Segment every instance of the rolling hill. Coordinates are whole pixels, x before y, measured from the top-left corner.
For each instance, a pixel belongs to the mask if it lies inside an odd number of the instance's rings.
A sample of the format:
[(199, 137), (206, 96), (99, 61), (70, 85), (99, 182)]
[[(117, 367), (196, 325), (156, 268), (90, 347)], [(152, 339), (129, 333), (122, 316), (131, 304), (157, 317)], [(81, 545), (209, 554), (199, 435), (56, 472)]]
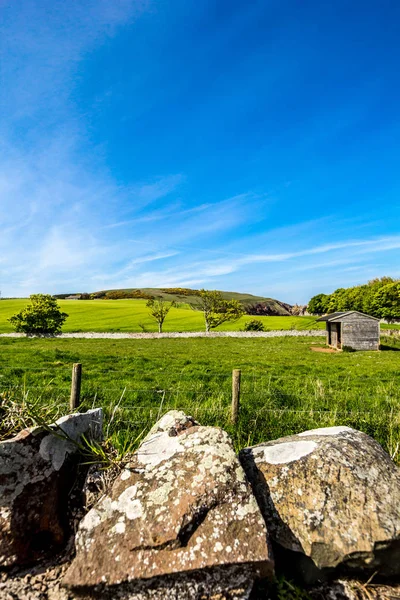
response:
[[(118, 289), (104, 290), (88, 294), (80, 294), (86, 299), (121, 299), (136, 298), (138, 299), (161, 298), (167, 301), (174, 301), (180, 304), (188, 304), (193, 306), (199, 303), (198, 290), (186, 288), (129, 288), (125, 289)], [(264, 313), (254, 311), (254, 314), (266, 314), (274, 316), (285, 316), (290, 315), (291, 306), (276, 299), (244, 293), (225, 291), (220, 291), (224, 299), (234, 299), (240, 301), (245, 307), (250, 315), (251, 307), (261, 305), (266, 308)], [(81, 295), (79, 294), (57, 294), (55, 298), (64, 299), (71, 295)]]

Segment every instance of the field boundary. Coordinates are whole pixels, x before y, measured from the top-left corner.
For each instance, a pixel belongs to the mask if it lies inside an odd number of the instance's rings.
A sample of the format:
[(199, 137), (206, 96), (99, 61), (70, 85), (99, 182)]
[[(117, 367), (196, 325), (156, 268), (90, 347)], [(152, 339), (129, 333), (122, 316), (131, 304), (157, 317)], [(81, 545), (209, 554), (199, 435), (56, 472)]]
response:
[(152, 339), (175, 338), (221, 338), (225, 337), (240, 338), (262, 338), (285, 337), (326, 337), (326, 330), (274, 330), (262, 332), (243, 332), (239, 331), (209, 332), (167, 332), (163, 333), (151, 332), (142, 333), (126, 332), (76, 332), (64, 333), (56, 335), (47, 334), (39, 335), (29, 335), (22, 333), (1, 333), (0, 337), (7, 338), (24, 338), (29, 337), (52, 338), (67, 338), (90, 339)]

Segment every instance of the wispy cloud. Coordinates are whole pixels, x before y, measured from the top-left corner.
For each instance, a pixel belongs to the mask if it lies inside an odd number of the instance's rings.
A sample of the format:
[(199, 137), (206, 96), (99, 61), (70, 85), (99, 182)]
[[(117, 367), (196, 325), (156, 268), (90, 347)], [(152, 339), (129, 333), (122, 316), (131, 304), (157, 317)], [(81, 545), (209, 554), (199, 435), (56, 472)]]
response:
[(3, 2), (0, 35), (2, 42), (2, 77), (3, 85), (7, 84), (7, 94), (1, 94), (0, 109), (6, 109), (8, 117), (8, 128), (20, 120), (43, 115), (46, 128), (51, 124), (58, 127), (60, 119), (67, 117), (71, 123), (71, 110), (75, 111), (70, 99), (74, 76), (83, 57), (95, 47), (106, 39), (114, 36), (118, 28), (138, 17), (145, 11), (149, 3), (144, 0), (115, 0), (111, 3), (106, 0), (90, 0), (83, 2), (79, 0), (69, 5), (66, 11), (64, 6), (47, 0), (37, 3), (22, 3), (17, 7), (11, 2)]
[(179, 253), (176, 251), (170, 251), (172, 252), (158, 253), (140, 256), (130, 261), (123, 268), (114, 270), (108, 274), (104, 273), (95, 274), (90, 277), (92, 282), (101, 281), (105, 285), (112, 282), (120, 282), (130, 276), (137, 266), (146, 263), (157, 261), (161, 261), (175, 256)]
[[(270, 294), (275, 289), (291, 295), (287, 300), (302, 301), (314, 289), (322, 290), (347, 281), (359, 281), (380, 270), (396, 269), (400, 241), (392, 209), (388, 218), (372, 207), (353, 216), (346, 206), (340, 210), (324, 188), (329, 180), (311, 153), (307, 167), (313, 176), (304, 184), (302, 174), (285, 152), (275, 159), (276, 136), (257, 155), (251, 149), (256, 138), (230, 137), (237, 127), (238, 113), (246, 121), (248, 114), (258, 114), (257, 94), (235, 78), (228, 80), (238, 97), (225, 100), (226, 79), (218, 77), (209, 82), (214, 93), (202, 99), (196, 86), (196, 97), (186, 112), (186, 92), (198, 75), (183, 67), (185, 56), (175, 47), (166, 58), (174, 35), (162, 18), (162, 9), (151, 0), (78, 0), (68, 5), (45, 0), (41, 2), (3, 3), (0, 30), (2, 49), (1, 80), (6, 93), (0, 95), (0, 285), (4, 295), (25, 295), (33, 292), (94, 291), (100, 287), (204, 286)], [(313, 124), (312, 140), (296, 134), (296, 144), (308, 152), (314, 143), (322, 143), (326, 131), (318, 118), (308, 115), (307, 123)], [(216, 104), (221, 97), (221, 117), (228, 113), (221, 130), (201, 106), (205, 100), (210, 110)], [(249, 81), (264, 85), (259, 63), (249, 55), (242, 60), (255, 71)], [(334, 211), (309, 206), (308, 193), (313, 184), (321, 195), (318, 206), (334, 207)], [(219, 54), (220, 30), (208, 50), (212, 61)], [(338, 114), (346, 128), (350, 126), (354, 115), (344, 107)], [(156, 51), (153, 43), (164, 30), (169, 32)], [(143, 37), (145, 54), (136, 53), (135, 42)], [(141, 156), (142, 138), (150, 137), (146, 156)], [(125, 60), (125, 49), (139, 55), (138, 61)], [(340, 134), (343, 127), (330, 123), (328, 131)], [(208, 133), (207, 143), (203, 143), (203, 128), (217, 129)], [(276, 81), (282, 81), (281, 69), (275, 67)], [(135, 30), (143, 20), (150, 29)], [(130, 119), (133, 123), (127, 131), (121, 129)], [(380, 188), (372, 206), (379, 206)], [(104, 68), (110, 58), (115, 69)], [(174, 83), (181, 72), (187, 79)], [(213, 77), (208, 65), (205, 77)], [(227, 135), (224, 146), (218, 138)]]
[[(221, 287), (221, 278), (239, 272), (241, 276), (240, 290), (249, 280), (254, 292), (266, 294), (268, 289), (273, 289), (274, 284), (270, 281), (263, 284), (264, 289), (255, 283), (260, 276), (259, 265), (264, 264), (271, 265), (275, 264), (280, 270), (274, 272), (274, 281), (285, 280), (286, 289), (292, 292), (292, 288), (299, 287), (299, 280), (296, 276), (297, 272), (311, 270), (322, 275), (318, 276), (319, 285), (326, 285), (327, 281), (332, 285), (338, 276), (345, 280), (344, 273), (364, 273), (366, 277), (370, 276), (372, 267), (365, 263), (353, 264), (364, 256), (398, 249), (400, 245), (400, 236), (378, 238), (358, 240), (344, 240), (340, 242), (307, 248), (294, 252), (278, 254), (241, 254), (236, 257), (230, 256), (228, 261), (226, 257), (210, 260), (187, 261), (179, 266), (165, 269), (161, 272), (148, 272), (142, 275), (148, 285), (156, 285), (154, 282), (163, 282), (157, 285), (166, 285), (166, 282), (174, 282), (174, 285), (182, 285), (195, 274), (196, 285), (203, 285), (207, 287)], [(330, 255), (335, 258), (322, 262), (311, 261), (305, 265), (302, 259), (317, 257), (321, 255)], [(282, 263), (289, 265), (282, 270)], [(348, 253), (349, 249), (353, 250), (350, 258)], [(293, 285), (289, 283), (291, 278)], [(278, 289), (282, 289), (282, 283)]]

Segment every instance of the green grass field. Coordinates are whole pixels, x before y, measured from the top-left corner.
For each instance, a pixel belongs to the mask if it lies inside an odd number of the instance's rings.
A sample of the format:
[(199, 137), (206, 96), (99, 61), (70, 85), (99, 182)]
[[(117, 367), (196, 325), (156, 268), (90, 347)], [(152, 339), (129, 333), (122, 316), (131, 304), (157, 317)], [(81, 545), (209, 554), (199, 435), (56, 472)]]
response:
[[(91, 300), (85, 301), (59, 300), (60, 308), (69, 315), (63, 328), (63, 332), (139, 332), (143, 331), (141, 324), (149, 333), (158, 331), (157, 323), (149, 316), (149, 310), (146, 306), (146, 300), (128, 299), (126, 300)], [(326, 324), (316, 322), (316, 317), (275, 316), (255, 317), (248, 315), (232, 323), (226, 323), (218, 327), (216, 331), (237, 331), (243, 329), (245, 323), (253, 318), (258, 318), (263, 322), (266, 330), (287, 330), (324, 329)], [(201, 312), (192, 309), (189, 305), (183, 303), (176, 307), (172, 308), (165, 321), (163, 331), (167, 332), (204, 331), (204, 320)], [(8, 319), (27, 305), (29, 299), (5, 299), (0, 301), (0, 333), (11, 333), (13, 329)], [(400, 325), (391, 325), (381, 324), (381, 329), (400, 329)]]
[[(140, 324), (144, 325), (146, 330), (150, 332), (158, 331), (157, 323), (149, 316), (149, 310), (146, 306), (146, 300), (126, 299), (128, 300), (89, 300), (85, 301), (63, 300), (58, 301), (61, 309), (69, 315), (63, 328), (63, 332), (79, 332), (83, 331), (104, 332), (138, 332), (142, 331)], [(172, 308), (165, 321), (163, 330), (167, 332), (172, 331), (204, 331), (204, 319), (202, 313), (183, 304), (178, 308)], [(293, 329), (324, 328), (324, 323), (315, 323), (315, 317), (300, 317), (279, 316), (275, 317), (259, 317), (265, 325), (265, 329)], [(7, 319), (27, 305), (28, 299), (0, 300), (0, 333), (8, 333), (14, 331)], [(227, 323), (218, 327), (218, 331), (241, 330), (246, 322), (254, 317), (246, 316), (233, 323)]]
[[(7, 394), (20, 403), (24, 398), (40, 407), (49, 407), (51, 415), (67, 413), (72, 362), (83, 363), (82, 397), (85, 407), (103, 405), (108, 420), (112, 417), (109, 433), (116, 444), (121, 446), (129, 439), (135, 439), (146, 432), (160, 414), (171, 408), (182, 409), (194, 415), (203, 424), (217, 425), (226, 428), (232, 435), (237, 448), (316, 427), (344, 424), (360, 429), (372, 435), (392, 454), (397, 453), (400, 437), (400, 342), (387, 338), (383, 351), (327, 354), (310, 351), (310, 346), (323, 343), (308, 338), (242, 339), (225, 338), (203, 339), (119, 340), (28, 339), (2, 338), (0, 342), (0, 393)], [(242, 368), (242, 393), (240, 419), (236, 428), (228, 424), (231, 393), (231, 372), (233, 368)]]

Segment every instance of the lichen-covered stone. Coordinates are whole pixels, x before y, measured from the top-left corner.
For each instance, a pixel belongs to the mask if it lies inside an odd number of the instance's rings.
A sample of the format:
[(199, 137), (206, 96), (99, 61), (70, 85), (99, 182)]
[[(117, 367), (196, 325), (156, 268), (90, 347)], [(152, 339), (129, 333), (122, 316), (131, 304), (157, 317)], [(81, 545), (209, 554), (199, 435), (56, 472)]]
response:
[(272, 570), (272, 563), (268, 549), (266, 528), (257, 504), (227, 434), (220, 429), (198, 426), (193, 420), (182, 413), (174, 411), (164, 416), (155, 426), (136, 452), (132, 461), (115, 482), (110, 493), (104, 496), (87, 514), (81, 523), (76, 537), (77, 555), (64, 580), (64, 584), (77, 592), (102, 590), (104, 597), (133, 599), (150, 598), (211, 598), (224, 592), (221, 598), (247, 598), (254, 580), (259, 574), (268, 575)]
[(78, 413), (61, 418), (52, 427), (54, 433), (39, 427), (23, 431), (15, 437), (0, 443), (0, 567), (7, 567), (31, 561), (64, 541), (67, 516), (66, 511), (68, 495), (76, 473), (78, 443), (82, 435), (94, 439), (101, 439), (102, 421), (102, 409), (95, 409), (82, 414)]
[(289, 558), (286, 554), (281, 560), (297, 565), (304, 580), (311, 582), (338, 567), (347, 572), (376, 571), (385, 576), (400, 576), (400, 471), (378, 443), (365, 434), (347, 427), (334, 427), (310, 431), (245, 449), (239, 455), (263, 513), (272, 539), (281, 547), (294, 553)]

